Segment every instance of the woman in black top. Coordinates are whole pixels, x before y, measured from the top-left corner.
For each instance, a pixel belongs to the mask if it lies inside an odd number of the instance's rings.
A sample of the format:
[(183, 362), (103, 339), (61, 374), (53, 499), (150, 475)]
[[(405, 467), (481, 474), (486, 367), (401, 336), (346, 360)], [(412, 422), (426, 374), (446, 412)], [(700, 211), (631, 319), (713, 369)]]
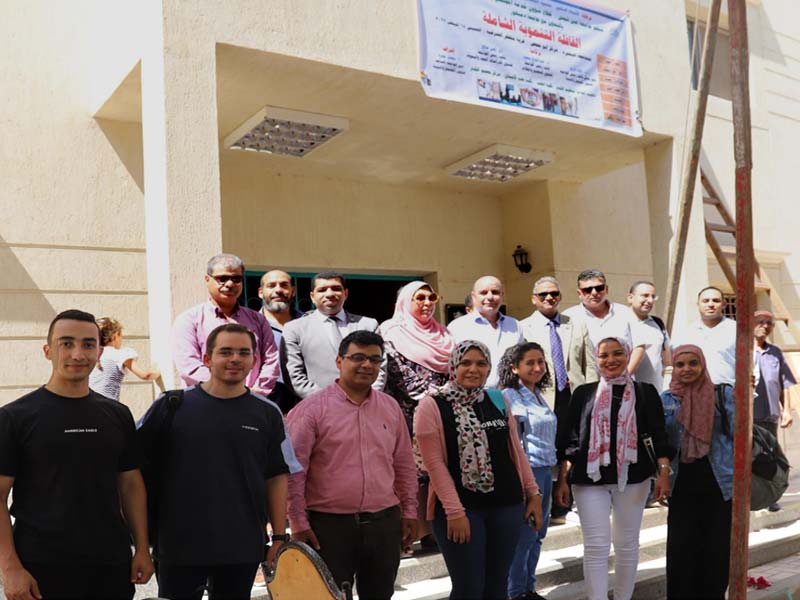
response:
[(563, 505), (569, 501), (569, 482), (572, 488), (578, 510), (584, 542), (584, 577), (589, 600), (606, 600), (608, 589), (608, 561), (612, 539), (615, 547), (615, 573), (614, 596), (615, 600), (629, 600), (632, 596), (639, 552), (639, 534), (644, 507), (650, 490), (650, 480), (658, 473), (654, 493), (655, 500), (669, 496), (669, 463), (672, 453), (667, 443), (662, 405), (656, 389), (650, 384), (633, 382), (627, 370), (629, 351), (625, 342), (616, 338), (604, 338), (597, 346), (596, 356), (601, 381), (578, 387), (573, 393), (567, 417), (568, 437), (564, 453), (569, 475), (560, 477), (557, 485), (556, 500)]

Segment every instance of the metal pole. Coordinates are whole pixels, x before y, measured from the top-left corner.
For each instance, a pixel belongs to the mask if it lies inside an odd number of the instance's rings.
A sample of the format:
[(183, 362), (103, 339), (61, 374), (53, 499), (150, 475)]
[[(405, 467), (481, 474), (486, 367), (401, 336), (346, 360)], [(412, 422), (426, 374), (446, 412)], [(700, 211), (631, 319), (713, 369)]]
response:
[(691, 136), (691, 147), (684, 166), (684, 172), (681, 184), (680, 199), (677, 220), (678, 225), (675, 240), (671, 251), (666, 294), (666, 328), (672, 330), (682, 267), (684, 259), (700, 154), (711, 74), (716, 43), (721, 0), (712, 0), (705, 34), (699, 82), (697, 92), (697, 99)]
[(730, 600), (745, 600), (747, 595), (748, 545), (751, 483), (752, 423), (752, 396), (753, 316), (755, 304), (751, 188), (751, 130), (749, 96), (749, 60), (746, 9), (746, 0), (728, 0), (731, 55), (731, 75), (734, 134), (736, 213), (736, 293), (737, 318), (735, 404), (734, 471), (730, 565), (729, 596)]

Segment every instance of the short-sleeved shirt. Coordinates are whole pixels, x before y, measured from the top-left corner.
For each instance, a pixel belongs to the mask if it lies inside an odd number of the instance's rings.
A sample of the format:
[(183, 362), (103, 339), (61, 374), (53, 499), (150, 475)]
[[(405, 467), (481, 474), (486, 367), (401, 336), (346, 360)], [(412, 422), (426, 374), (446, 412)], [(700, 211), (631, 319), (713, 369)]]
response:
[(130, 560), (130, 536), (120, 511), (120, 500), (117, 489), (119, 473), (139, 468), (139, 459), (133, 418), (127, 406), (94, 393), (78, 398), (61, 397), (42, 387), (0, 409), (0, 474), (15, 478), (13, 488), (14, 543), (23, 565), (30, 563), (87, 565), (120, 564)]
[(660, 393), (663, 388), (663, 364), (662, 353), (670, 344), (670, 339), (665, 329), (660, 326), (652, 316), (642, 320), (633, 315), (630, 322), (632, 334), (639, 344), (645, 345), (645, 354), (634, 374), (636, 381), (652, 384)]
[(507, 349), (525, 341), (518, 321), (511, 317), (499, 313), (496, 328), (476, 310), (471, 313), (455, 319), (448, 325), (448, 329), (456, 341), (474, 340), (479, 341), (486, 345), (490, 350), (492, 367), (486, 382), (486, 388), (496, 388), (498, 384), (498, 366), (500, 360)]
[(767, 421), (776, 422), (780, 421), (782, 395), (784, 390), (796, 384), (795, 378), (780, 349), (774, 345), (766, 343), (764, 349), (755, 348), (754, 355), (756, 383), (753, 414), (754, 421)]
[(485, 393), (484, 398), (473, 405), (475, 413), (488, 440), (489, 452), (494, 479), (494, 489), (487, 493), (468, 490), (463, 486), (457, 440), (458, 436), (456, 418), (451, 403), (438, 395), (434, 397), (441, 414), (447, 453), (448, 468), (462, 505), (466, 508), (484, 508), (517, 504), (523, 501), (521, 482), (513, 460), (509, 453), (509, 430), (507, 418), (493, 403)]
[(707, 370), (712, 381), (715, 385), (725, 384), (734, 385), (735, 377), (736, 322), (724, 316), (714, 327), (707, 327), (702, 320), (698, 320), (673, 335), (672, 347), (675, 348), (681, 345), (692, 344), (701, 348), (705, 358)]
[(111, 346), (105, 346), (99, 361), (99, 366), (95, 366), (90, 375), (89, 385), (92, 390), (112, 400), (119, 400), (121, 385), (125, 376), (125, 362), (138, 357), (137, 353), (133, 348), (125, 347), (117, 349)]
[[(284, 428), (280, 411), (249, 392), (234, 398), (218, 398), (210, 395), (198, 385), (185, 389), (183, 400), (174, 415), (168, 442), (165, 446), (166, 463), (161, 467), (164, 477), (158, 500), (159, 524), (157, 538), (154, 542), (160, 560), (166, 564), (193, 565), (256, 564), (264, 559), (265, 528), (267, 519), (265, 480), (289, 471), (280, 447), (284, 439)], [(159, 460), (154, 454), (156, 435), (161, 428), (167, 413), (163, 395), (153, 405), (142, 420), (138, 433), (146, 461)]]
[(557, 417), (547, 404), (540, 391), (535, 393), (522, 385), (518, 388), (507, 388), (503, 390), (503, 395), (509, 403), (512, 413), (516, 418), (521, 427), (520, 437), (529, 462), (532, 468), (551, 467), (557, 463), (556, 445), (557, 423)]
[(610, 337), (624, 339), (632, 349), (643, 343), (634, 337), (630, 324), (633, 317), (631, 310), (626, 306), (613, 302), (609, 302), (609, 312), (602, 318), (595, 316), (581, 304), (566, 309), (563, 313), (575, 321), (581, 321), (586, 325), (590, 340), (594, 351), (601, 340)]

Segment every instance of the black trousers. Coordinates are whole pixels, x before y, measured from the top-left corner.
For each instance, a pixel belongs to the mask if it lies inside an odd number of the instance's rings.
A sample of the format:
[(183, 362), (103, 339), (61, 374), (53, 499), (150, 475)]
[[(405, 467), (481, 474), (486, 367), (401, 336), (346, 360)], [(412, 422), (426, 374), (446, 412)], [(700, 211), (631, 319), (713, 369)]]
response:
[[(562, 452), (566, 444), (566, 439), (568, 435), (568, 412), (571, 395), (569, 384), (563, 390), (555, 392), (554, 411), (557, 418), (556, 448)], [(551, 502), (551, 508), (550, 513), (552, 517), (563, 517), (569, 512), (573, 503), (572, 491), (570, 485), (569, 507), (563, 507), (555, 502), (556, 486), (552, 485), (552, 492), (553, 499)]]
[(156, 564), (156, 574), (159, 586), (159, 597), (171, 600), (200, 600), (203, 596), (204, 591), (207, 587), (209, 600), (249, 600), (258, 564), (253, 563), (245, 564), (221, 565), (177, 565), (160, 562)]
[(134, 585), (130, 581), (130, 562), (124, 564), (87, 566), (83, 565), (28, 563), (23, 564), (25, 568), (37, 582), (42, 596), (47, 600), (131, 600), (134, 595)]
[(667, 594), (669, 600), (699, 599), (706, 600), (723, 600), (728, 585), (731, 523), (731, 501), (724, 500), (711, 468), (708, 457), (690, 463), (681, 463), (669, 503), (667, 549)]
[(370, 522), (359, 524), (354, 515), (342, 515), (309, 511), (310, 524), (320, 544), (319, 553), (329, 568), (337, 585), (341, 585), (346, 580), (352, 584), (355, 578), (358, 597), (367, 600), (389, 600), (394, 592), (394, 584), (399, 566), (402, 537), (400, 510), (395, 506), (384, 516)]

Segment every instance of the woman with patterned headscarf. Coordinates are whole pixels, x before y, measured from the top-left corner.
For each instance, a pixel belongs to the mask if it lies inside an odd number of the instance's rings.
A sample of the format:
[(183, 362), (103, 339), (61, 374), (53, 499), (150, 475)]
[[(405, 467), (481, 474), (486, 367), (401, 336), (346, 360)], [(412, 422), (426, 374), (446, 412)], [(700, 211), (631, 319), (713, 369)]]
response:
[(515, 551), (521, 522), (530, 519), (535, 530), (542, 522), (541, 497), (518, 434), (514, 416), (499, 392), (483, 389), (491, 367), (489, 349), (480, 342), (468, 340), (457, 344), (449, 359), (447, 384), (437, 392), (421, 400), (415, 416), (415, 432), (425, 468), (430, 475), (431, 484), (428, 497), (428, 519), (433, 519), (433, 531), (444, 557), (452, 582), (451, 599), (505, 598), (508, 573)]
[(676, 474), (674, 488), (669, 504), (667, 548), (667, 595), (669, 599), (701, 598), (723, 600), (728, 583), (731, 521), (731, 505), (733, 474), (733, 423), (734, 407), (732, 395), (726, 396), (724, 412), (717, 407), (714, 387), (707, 370), (703, 351), (695, 345), (681, 345), (673, 350), (673, 371), (669, 389), (661, 395), (667, 417), (668, 431), (672, 432), (679, 452), (673, 464)]
[(428, 487), (428, 475), (424, 470), (414, 438), (413, 424), (414, 414), (419, 403), (423, 398), (433, 393), (447, 382), (448, 363), (454, 344), (453, 338), (447, 329), (436, 320), (435, 312), (439, 297), (430, 285), (423, 281), (412, 281), (399, 290), (392, 318), (382, 323), (379, 332), (384, 339), (387, 362), (387, 378), (384, 391), (396, 399), (404, 414), (412, 439), (412, 445), (417, 463), (420, 498), (420, 507), (418, 531), (423, 547), (435, 547), (429, 524), (425, 517), (424, 504)]
[(656, 501), (668, 497), (671, 450), (667, 442), (663, 408), (657, 391), (651, 384), (634, 382), (627, 370), (630, 352), (625, 340), (611, 337), (602, 340), (597, 344), (596, 355), (600, 381), (580, 386), (573, 391), (567, 416), (567, 441), (564, 453), (565, 467), (561, 470), (555, 498), (560, 504), (566, 505), (569, 500), (569, 483), (571, 483), (581, 525), (584, 545), (583, 573), (589, 600), (608, 600), (608, 562), (612, 539), (615, 551), (614, 600), (629, 600), (632, 596), (639, 557), (639, 536), (644, 508), (650, 489), (650, 480), (657, 476), (653, 495)]

